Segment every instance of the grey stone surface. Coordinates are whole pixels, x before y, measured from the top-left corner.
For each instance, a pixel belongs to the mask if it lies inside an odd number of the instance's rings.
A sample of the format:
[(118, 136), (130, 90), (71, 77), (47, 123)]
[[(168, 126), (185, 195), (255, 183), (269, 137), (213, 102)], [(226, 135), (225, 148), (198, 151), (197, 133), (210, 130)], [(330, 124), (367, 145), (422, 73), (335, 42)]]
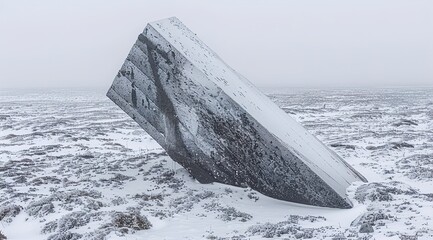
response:
[(297, 123), (243, 77), (228, 66), (176, 18), (170, 18), (148, 24), (144, 31), (140, 34), (107, 94), (109, 98), (127, 113), (163, 147), (171, 158), (189, 171), (192, 176), (202, 183), (218, 182), (238, 186), (248, 186), (268, 196), (294, 202), (329, 207), (348, 208), (352, 206), (345, 193), (347, 187), (354, 181), (366, 180), (348, 164)]
[(369, 224), (367, 223), (363, 223), (365, 224), (362, 224), (359, 230), (360, 233), (373, 233), (374, 231), (373, 227)]

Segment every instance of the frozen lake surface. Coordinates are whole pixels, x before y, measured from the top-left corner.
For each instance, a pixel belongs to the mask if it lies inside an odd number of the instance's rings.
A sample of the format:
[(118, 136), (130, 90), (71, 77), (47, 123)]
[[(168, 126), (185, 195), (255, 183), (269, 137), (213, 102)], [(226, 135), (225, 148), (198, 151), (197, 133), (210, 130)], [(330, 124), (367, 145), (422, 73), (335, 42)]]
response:
[(299, 89), (267, 91), (271, 99), (365, 176), (370, 183), (355, 182), (346, 192), (355, 206), (351, 209), (329, 209), (290, 203), (272, 199), (252, 190), (217, 184), (199, 184), (182, 168), (168, 157), (160, 146), (100, 91), (56, 90), (19, 91), (0, 90), (0, 231), (10, 239), (168, 239), (261, 239), (265, 237), (284, 239), (394, 239), (433, 239), (433, 88), (390, 88), (386, 89)]

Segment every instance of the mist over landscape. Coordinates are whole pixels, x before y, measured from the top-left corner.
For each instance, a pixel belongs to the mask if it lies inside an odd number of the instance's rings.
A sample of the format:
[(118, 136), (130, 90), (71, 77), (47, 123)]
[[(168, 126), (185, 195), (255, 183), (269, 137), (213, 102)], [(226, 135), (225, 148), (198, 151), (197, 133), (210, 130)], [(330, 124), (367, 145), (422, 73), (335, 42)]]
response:
[(0, 240), (27, 240), (206, 239), (221, 240), (298, 239), (351, 240), (383, 239), (390, 240), (432, 240), (433, 234), (433, 1), (421, 0), (328, 0), (269, 0), (204, 0), (114, 1), (0, 0)]
[(433, 2), (428, 0), (336, 1), (263, 1), (257, 0), (223, 1), (200, 1), (196, 0), (176, 1), (165, 0), (159, 1), (101, 1), (73, 1), (61, 2), (52, 0), (36, 1), (1, 1), (0, 2), (0, 70), (0, 88), (43, 88), (80, 87), (107, 88), (137, 36), (144, 28), (146, 23), (169, 17), (176, 16), (188, 26), (227, 63), (259, 87), (351, 87), (420, 86), (433, 85)]

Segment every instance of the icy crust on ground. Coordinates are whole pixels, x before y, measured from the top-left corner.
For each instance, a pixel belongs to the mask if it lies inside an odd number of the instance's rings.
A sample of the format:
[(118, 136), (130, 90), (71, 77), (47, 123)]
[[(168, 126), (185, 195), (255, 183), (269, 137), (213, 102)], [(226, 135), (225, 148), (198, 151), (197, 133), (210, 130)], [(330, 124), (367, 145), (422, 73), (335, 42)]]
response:
[(433, 187), (432, 182), (433, 130), (433, 89), (341, 90), (301, 90), (270, 94), (271, 98), (288, 113), (343, 157), (369, 179), (369, 183), (357, 183), (348, 188), (348, 196), (355, 205), (353, 209), (328, 209), (284, 202), (269, 198), (253, 190), (218, 184), (199, 184), (190, 177), (187, 171), (171, 160), (161, 148), (134, 122), (100, 93), (87, 91), (23, 92), (0, 91), (0, 239), (5, 235), (9, 239), (243, 239), (277, 238), (282, 239), (433, 239)]

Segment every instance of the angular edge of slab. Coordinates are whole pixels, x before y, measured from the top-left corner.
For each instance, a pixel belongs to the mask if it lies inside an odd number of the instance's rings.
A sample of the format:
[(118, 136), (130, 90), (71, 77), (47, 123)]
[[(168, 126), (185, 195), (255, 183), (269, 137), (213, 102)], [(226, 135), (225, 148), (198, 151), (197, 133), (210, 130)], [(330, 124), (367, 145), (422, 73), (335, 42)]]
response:
[[(168, 77), (166, 73), (173, 73), (173, 69), (181, 72), (180, 76), (183, 80), (188, 77), (197, 78), (192, 80), (199, 81), (198, 85), (222, 93), (231, 107), (245, 113), (248, 119), (256, 124), (258, 129), (265, 129), (260, 132), (266, 138), (273, 138), (280, 143), (280, 147), (288, 149), (291, 155), (285, 154), (281, 161), (294, 161), (295, 165), (306, 165), (304, 166), (295, 166), (295, 170), (288, 170), (293, 167), (287, 166), (282, 168), (293, 172), (301, 170), (311, 175), (306, 181), (316, 181), (309, 184), (326, 184), (332, 191), (323, 191), (329, 195), (333, 191), (340, 197), (333, 196), (329, 199), (340, 198), (334, 202), (322, 200), (316, 196), (314, 200), (304, 199), (299, 200), (279, 195), (272, 191), (267, 192), (265, 188), (261, 189), (253, 184), (254, 180), (246, 184), (260, 192), (279, 199), (321, 206), (348, 208), (353, 205), (346, 195), (346, 189), (353, 181), (367, 181), (363, 176), (294, 120), (287, 114), (243, 77), (228, 66), (223, 61), (176, 18), (170, 18), (148, 24), (128, 56), (127, 60), (106, 95), (129, 115), (164, 148), (171, 157), (187, 169), (201, 182), (209, 182), (216, 181), (240, 186), (236, 179), (220, 178), (210, 173), (208, 167), (203, 164), (203, 160), (190, 155), (190, 150), (183, 146), (181, 154), (176, 152), (179, 148), (173, 148), (173, 136), (167, 138), (167, 114), (163, 108), (159, 108), (162, 91), (170, 102), (175, 101), (172, 96), (165, 95), (165, 91), (174, 91), (168, 82), (175, 80)], [(144, 113), (136, 103), (138, 97), (138, 102), (145, 101), (153, 103), (153, 110), (161, 112), (159, 119), (151, 119), (153, 113)], [(135, 63), (136, 70), (135, 75), (143, 73), (141, 77), (134, 76), (134, 68), (127, 62), (132, 58), (141, 58), (153, 63), (153, 67)], [(180, 116), (175, 118), (171, 125), (180, 126), (188, 130), (185, 117)], [(194, 76), (190, 76), (185, 66), (195, 69)], [(157, 90), (147, 91), (144, 86), (146, 82)], [(172, 106), (171, 114), (178, 115), (180, 110)], [(185, 141), (185, 133), (177, 132), (182, 138), (175, 141)], [(200, 152), (202, 158), (210, 158), (208, 153)], [(196, 152), (202, 149), (195, 144)], [(214, 165), (210, 170), (219, 170)], [(161, 122), (165, 122), (165, 126), (158, 126)], [(162, 82), (161, 76), (165, 76), (166, 80)], [(132, 72), (132, 78), (127, 72)], [(213, 164), (206, 159), (207, 164)], [(170, 61), (171, 65), (163, 62)], [(170, 52), (173, 56), (166, 55)]]

